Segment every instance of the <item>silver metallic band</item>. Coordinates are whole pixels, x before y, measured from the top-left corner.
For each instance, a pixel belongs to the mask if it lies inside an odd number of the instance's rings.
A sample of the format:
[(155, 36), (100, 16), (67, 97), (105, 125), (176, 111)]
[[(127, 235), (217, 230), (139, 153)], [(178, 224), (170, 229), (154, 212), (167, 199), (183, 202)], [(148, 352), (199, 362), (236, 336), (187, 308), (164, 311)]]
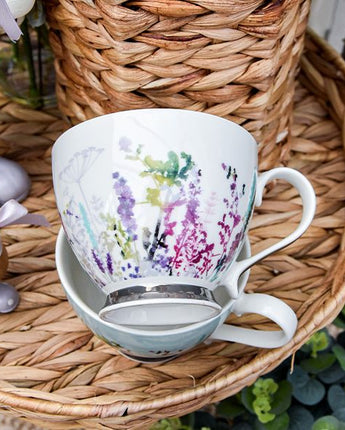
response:
[(120, 289), (108, 294), (106, 301), (105, 306), (137, 300), (154, 299), (158, 298), (185, 299), (215, 301), (212, 293), (209, 289), (199, 286), (184, 284), (163, 284), (165, 285), (147, 286), (138, 285)]

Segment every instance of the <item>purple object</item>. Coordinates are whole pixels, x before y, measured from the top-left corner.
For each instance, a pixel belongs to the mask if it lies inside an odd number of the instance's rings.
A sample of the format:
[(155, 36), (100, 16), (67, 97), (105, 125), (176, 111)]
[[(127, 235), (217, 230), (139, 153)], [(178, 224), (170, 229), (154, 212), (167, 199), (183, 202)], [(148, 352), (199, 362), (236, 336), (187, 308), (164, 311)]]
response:
[(0, 313), (8, 313), (12, 311), (16, 308), (19, 303), (19, 295), (17, 291), (14, 287), (9, 284), (5, 283), (0, 283)]
[(15, 19), (12, 14), (10, 9), (6, 1), (7, 0), (0, 0), (0, 27), (3, 27), (4, 30), (12, 41), (15, 41), (19, 39), (22, 33)]
[(29, 192), (31, 184), (30, 178), (25, 170), (21, 165), (14, 161), (1, 157), (0, 158), (0, 207), (9, 200), (14, 199), (18, 201), (21, 201), (25, 199)]
[(49, 226), (49, 222), (47, 220), (43, 215), (33, 214), (29, 214), (27, 209), (22, 205), (15, 200), (11, 199), (4, 204), (0, 209), (0, 227), (4, 227), (8, 225), (15, 224), (29, 224), (34, 225)]

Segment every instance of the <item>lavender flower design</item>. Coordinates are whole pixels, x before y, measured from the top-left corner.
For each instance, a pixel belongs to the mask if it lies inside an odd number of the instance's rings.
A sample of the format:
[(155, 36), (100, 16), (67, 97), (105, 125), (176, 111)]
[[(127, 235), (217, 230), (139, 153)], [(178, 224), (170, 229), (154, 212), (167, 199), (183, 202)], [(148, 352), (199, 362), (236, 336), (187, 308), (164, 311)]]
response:
[(117, 210), (123, 225), (131, 240), (137, 240), (137, 234), (135, 233), (137, 228), (136, 222), (134, 216), (133, 208), (135, 207), (135, 200), (126, 180), (120, 176), (119, 171), (112, 174), (114, 180), (115, 178), (114, 187), (118, 200), (119, 204)]
[[(241, 220), (238, 208), (239, 202), (245, 191), (245, 187), (238, 191), (237, 177), (236, 170), (224, 164), (221, 166), (224, 171), (229, 182), (229, 190), (230, 198), (223, 198), (224, 213), (219, 223), (219, 241), (217, 245), (209, 240), (206, 225), (212, 222), (213, 209), (219, 202), (216, 192), (212, 193), (208, 201), (210, 206), (202, 210), (200, 201), (203, 201), (201, 181), (202, 173), (192, 160), (191, 156), (185, 153), (178, 154), (172, 151), (168, 152), (166, 161), (155, 160), (151, 157), (143, 154), (142, 146), (138, 146), (135, 152), (130, 152), (131, 142), (121, 137), (120, 148), (127, 153), (126, 159), (142, 164), (143, 169), (139, 175), (142, 179), (151, 180), (146, 189), (146, 201), (139, 203), (159, 208), (159, 212), (153, 231), (145, 227), (142, 232), (142, 246), (146, 253), (146, 265), (156, 272), (161, 272), (176, 276), (183, 275), (198, 277), (207, 277), (211, 275), (216, 280), (218, 273), (224, 271), (231, 260), (243, 235), (237, 233), (237, 227)], [(114, 176), (115, 181), (114, 188), (117, 194), (119, 202), (118, 212), (128, 237), (133, 237), (133, 241), (137, 239), (137, 226), (133, 218), (136, 202), (130, 189), (125, 179), (120, 177), (119, 173), (115, 171)]]
[(198, 211), (200, 206), (199, 197), (201, 193), (200, 180), (201, 172), (194, 169), (192, 173), (194, 173), (191, 182), (189, 182), (187, 190), (188, 194), (186, 197), (186, 210), (184, 219), (181, 224), (183, 228), (176, 240), (174, 247), (175, 254), (171, 263), (171, 274), (181, 275), (182, 273), (197, 277), (201, 276), (210, 269), (214, 244), (207, 241), (207, 233), (201, 221)]
[[(83, 189), (83, 177), (104, 150), (91, 147), (74, 155), (66, 167), (60, 174), (60, 179), (69, 184), (77, 184), (82, 201), (76, 203), (71, 196), (63, 213), (63, 222), (72, 233), (72, 239), (77, 245), (80, 260), (91, 276), (96, 265), (99, 273), (99, 282), (104, 285), (111, 281), (131, 279), (143, 276), (162, 274), (174, 276), (187, 276), (215, 280), (226, 270), (234, 255), (245, 232), (248, 213), (243, 224), (239, 208), (239, 203), (245, 192), (245, 186), (238, 183), (238, 177), (235, 169), (223, 163), (221, 167), (228, 185), (227, 197), (221, 199), (216, 191), (211, 192), (207, 200), (204, 195), (203, 173), (188, 153), (169, 151), (163, 159), (155, 159), (144, 153), (144, 147), (140, 145), (135, 148), (132, 142), (125, 135), (119, 140), (118, 147), (137, 172), (140, 185), (137, 190), (134, 182), (118, 169), (114, 169), (112, 175), (113, 199), (114, 205), (104, 212), (105, 204), (98, 198), (92, 198), (88, 201)], [(223, 207), (223, 215), (217, 220), (218, 232), (218, 239), (214, 244), (214, 236), (209, 237), (210, 225), (215, 224), (215, 217)], [(139, 216), (145, 208), (153, 217), (145, 224), (140, 223)], [(70, 192), (69, 187), (66, 191), (68, 196)], [(144, 194), (140, 191), (144, 188)]]
[[(229, 182), (229, 189), (230, 199), (224, 197), (223, 201), (225, 204), (226, 210), (218, 224), (220, 228), (219, 233), (220, 243), (222, 250), (216, 265), (212, 279), (216, 278), (219, 272), (226, 270), (229, 264), (233, 259), (234, 255), (238, 248), (238, 245), (244, 237), (245, 232), (243, 228), (239, 233), (235, 233), (237, 227), (242, 220), (242, 218), (239, 212), (239, 202), (245, 191), (245, 185), (242, 186), (239, 192), (238, 187), (236, 169), (226, 165), (225, 163), (222, 163), (222, 168), (226, 174), (226, 178)], [(231, 240), (234, 233), (235, 237)]]
[[(184, 204), (179, 191), (182, 185), (188, 178), (188, 174), (191, 170), (194, 164), (190, 155), (183, 152), (179, 155), (172, 151), (168, 152), (166, 161), (154, 160), (150, 155), (142, 156), (142, 147), (138, 146), (135, 153), (126, 157), (127, 159), (140, 162), (144, 170), (139, 174), (143, 178), (150, 179), (152, 185), (147, 187), (146, 192), (146, 200), (145, 204), (159, 208), (159, 213), (153, 233), (147, 229), (144, 238), (143, 246), (147, 253), (147, 260), (151, 262), (151, 267), (157, 270), (162, 269), (166, 271), (172, 258), (167, 254), (168, 250), (168, 246), (166, 243), (167, 237), (173, 236), (177, 221), (170, 221), (173, 211)], [(125, 151), (130, 147), (130, 143), (126, 143)]]

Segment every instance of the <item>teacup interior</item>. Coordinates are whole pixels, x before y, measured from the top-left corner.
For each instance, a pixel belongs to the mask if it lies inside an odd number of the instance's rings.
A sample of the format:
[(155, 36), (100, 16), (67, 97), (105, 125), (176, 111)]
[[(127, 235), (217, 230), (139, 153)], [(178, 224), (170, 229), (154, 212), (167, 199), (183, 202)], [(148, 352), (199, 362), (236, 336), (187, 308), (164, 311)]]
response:
[(74, 254), (66, 240), (65, 250), (69, 257), (64, 260), (68, 262), (69, 268), (65, 268), (71, 279), (69, 286), (82, 302), (83, 302), (94, 312), (98, 314), (103, 307), (106, 299), (106, 295), (96, 284), (87, 273), (83, 270)]
[[(154, 330), (175, 329), (187, 325), (206, 320), (215, 316), (222, 310), (221, 306), (216, 303), (208, 302), (199, 303), (187, 300), (178, 302), (164, 303), (160, 303), (156, 300), (142, 304), (133, 303), (128, 306), (114, 306), (114, 310), (105, 314), (104, 320), (108, 322), (125, 326), (129, 328), (136, 329)], [(100, 315), (106, 300), (106, 295), (94, 282), (87, 273), (83, 270), (65, 238), (66, 242), (65, 250), (67, 254), (65, 260), (70, 267), (64, 267), (70, 275), (71, 281), (69, 285), (78, 298), (88, 306), (96, 314)]]
[(166, 299), (154, 299), (150, 301), (140, 301), (132, 303), (120, 304), (113, 306), (111, 310), (104, 312), (104, 309), (100, 313), (100, 317), (106, 321), (117, 324), (133, 328), (158, 329), (176, 327), (178, 321), (178, 326), (182, 326), (197, 323), (214, 317), (220, 313), (222, 309), (216, 302), (210, 301), (192, 300), (186, 299), (182, 300)]

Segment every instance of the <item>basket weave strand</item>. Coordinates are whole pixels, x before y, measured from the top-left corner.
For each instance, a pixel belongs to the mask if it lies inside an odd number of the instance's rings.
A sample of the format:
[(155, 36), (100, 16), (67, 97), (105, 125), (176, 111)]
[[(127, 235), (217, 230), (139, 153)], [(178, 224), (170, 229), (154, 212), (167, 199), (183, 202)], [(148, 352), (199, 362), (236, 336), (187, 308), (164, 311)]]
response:
[[(218, 342), (203, 344), (170, 362), (152, 365), (136, 363), (121, 356), (117, 351), (93, 336), (78, 318), (66, 300), (55, 269), (54, 246), (60, 223), (56, 209), (51, 180), (50, 156), (51, 144), (66, 126), (56, 111), (39, 112), (26, 109), (0, 98), (0, 154), (18, 161), (30, 172), (33, 183), (32, 191), (24, 204), (32, 212), (44, 214), (52, 225), (48, 227), (11, 226), (1, 229), (1, 236), (9, 255), (9, 269), (6, 279), (18, 289), (22, 299), (15, 313), (0, 316), (0, 403), (2, 412), (20, 417), (47, 429), (144, 429), (160, 418), (185, 414), (237, 392), (277, 366), (301, 346), (314, 332), (330, 323), (345, 304), (345, 194), (344, 117), (345, 65), (338, 54), (316, 35), (308, 32), (296, 91), (289, 166), (298, 169), (311, 180), (317, 195), (317, 213), (312, 225), (302, 237), (287, 248), (267, 258), (252, 268), (247, 290), (271, 294), (287, 302), (297, 313), (299, 321), (297, 333), (288, 345), (274, 350), (263, 350), (234, 343)], [(253, 253), (280, 239), (295, 227), (299, 219), (301, 203), (294, 190), (284, 183), (278, 182), (268, 189), (262, 205), (256, 212), (251, 223), (250, 236)], [(261, 329), (274, 328), (269, 322), (255, 314), (240, 318), (230, 317), (228, 322)]]
[(88, 2), (80, 0), (45, 0), (47, 16), (50, 28), (50, 39), (55, 58), (57, 81), (57, 96), (60, 109), (73, 124), (100, 115), (121, 110), (158, 107), (187, 109), (203, 111), (230, 119), (242, 125), (252, 133), (259, 143), (259, 158), (261, 170), (270, 168), (287, 156), (288, 148), (286, 136), (289, 130), (295, 81), (299, 63), (310, 4), (310, 0), (285, 0), (270, 2), (261, 0), (239, 1), (199, 0), (191, 2), (183, 0), (139, 0), (114, 2), (107, 0)]

